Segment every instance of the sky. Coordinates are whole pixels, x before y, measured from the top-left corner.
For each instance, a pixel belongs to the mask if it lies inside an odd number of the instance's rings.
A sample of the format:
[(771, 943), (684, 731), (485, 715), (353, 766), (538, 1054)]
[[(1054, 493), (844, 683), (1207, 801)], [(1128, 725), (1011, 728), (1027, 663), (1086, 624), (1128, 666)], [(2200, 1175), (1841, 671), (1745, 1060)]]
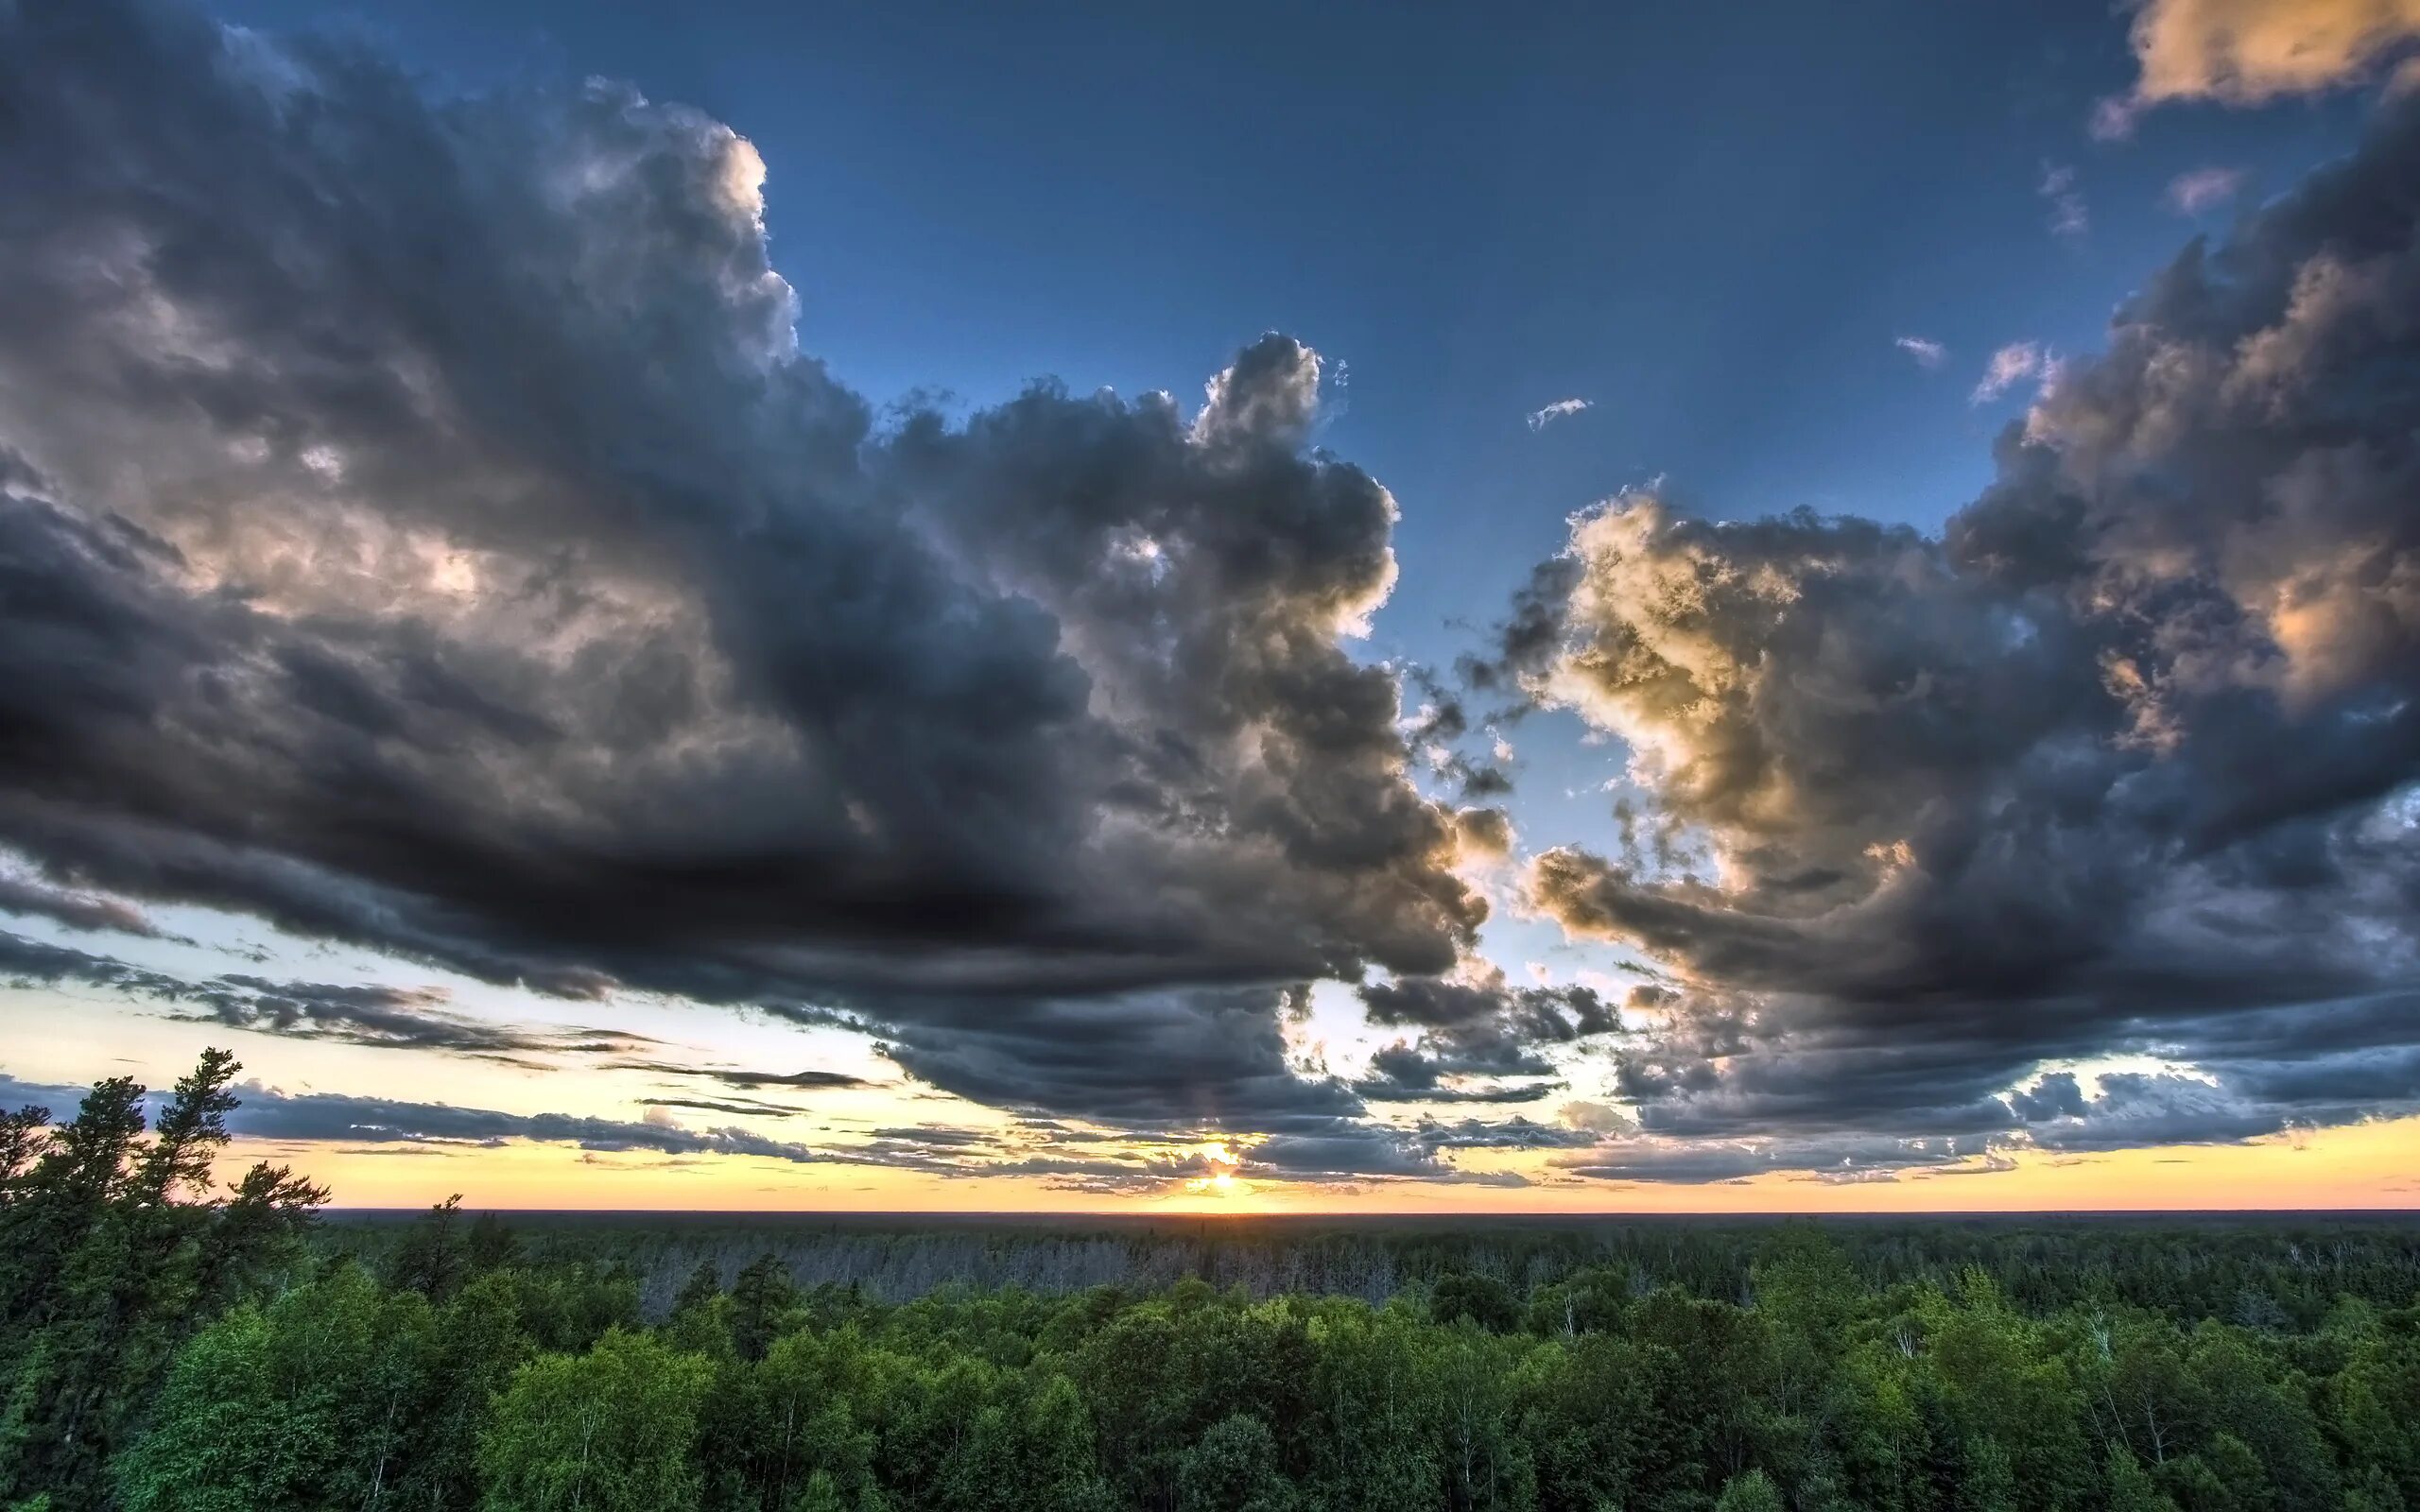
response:
[(0, 439), (0, 1103), (66, 1108), (103, 1075), (164, 1087), (209, 1044), (247, 1067), (228, 1164), (291, 1162), (355, 1206), (1046, 1211), (1927, 1211), (2420, 1205), (2420, 28), (2412, 0), (2221, 0), (1701, 9), (1022, 7), (25, 1), (1, 15)]

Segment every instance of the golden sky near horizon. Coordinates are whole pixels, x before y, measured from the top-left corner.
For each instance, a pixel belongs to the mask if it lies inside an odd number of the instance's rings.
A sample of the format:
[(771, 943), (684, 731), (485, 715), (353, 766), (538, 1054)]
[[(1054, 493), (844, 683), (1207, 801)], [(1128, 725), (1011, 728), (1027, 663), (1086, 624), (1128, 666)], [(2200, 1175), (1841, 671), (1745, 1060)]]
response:
[[(1718, 1182), (1606, 1181), (1560, 1173), (1549, 1151), (1458, 1151), (1457, 1170), (1522, 1175), (1522, 1186), (1395, 1179), (1316, 1181), (1174, 1177), (1155, 1190), (1112, 1194), (1063, 1188), (1040, 1176), (947, 1175), (838, 1160), (811, 1163), (742, 1153), (581, 1149), (575, 1143), (511, 1138), (482, 1145), (405, 1141), (237, 1138), (217, 1169), (228, 1179), (257, 1160), (287, 1165), (329, 1187), (335, 1207), (417, 1209), (458, 1193), (472, 1209), (759, 1211), (1307, 1213), (1837, 1213), (2420, 1208), (2420, 1117), (2289, 1133), (2242, 1143), (2061, 1153), (2019, 1148), (1987, 1160), (1840, 1181), (1781, 1171)], [(242, 1080), (293, 1095), (335, 1089), (374, 1095), (414, 1062), (414, 1099), (521, 1114), (562, 1113), (629, 1123), (648, 1118), (647, 1097), (683, 1097), (695, 1090), (643, 1074), (571, 1064), (540, 1070), (449, 1056), (433, 1076), (419, 1054), (287, 1039), (170, 1018), (101, 993), (0, 989), (6, 1067), (20, 1081), (66, 1085), (95, 1074), (130, 1074), (164, 1088), (206, 1043), (231, 1047), (247, 1067)], [(760, 1099), (787, 1110), (784, 1117), (669, 1110), (683, 1126), (735, 1126), (843, 1152), (904, 1126), (1016, 1138), (1015, 1119), (905, 1081), (843, 1035), (685, 1005), (611, 1015), (683, 1040), (686, 1053), (752, 1064), (806, 1064), (865, 1075), (868, 1088), (784, 1091)], [(1226, 1143), (1205, 1132), (1200, 1150)]]

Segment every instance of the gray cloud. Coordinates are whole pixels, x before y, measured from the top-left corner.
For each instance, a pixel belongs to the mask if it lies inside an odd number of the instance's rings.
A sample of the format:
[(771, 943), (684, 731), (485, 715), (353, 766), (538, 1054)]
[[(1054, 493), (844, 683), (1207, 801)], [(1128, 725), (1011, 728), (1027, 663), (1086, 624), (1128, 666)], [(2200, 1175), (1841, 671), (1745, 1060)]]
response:
[(2101, 1076), (2095, 1096), (2083, 1098), (2071, 1076), (2053, 1091), (2052, 1106), (2021, 1092), (2011, 1101), (2024, 1110), (2032, 1143), (2058, 1150), (2108, 1149), (2148, 1145), (2232, 1143), (2280, 1132), (2290, 1125), (2290, 1117), (2274, 1106), (2218, 1085), (2181, 1075), (2113, 1073)]
[(79, 931), (118, 933), (144, 937), (162, 937), (162, 934), (138, 907), (123, 900), (76, 889), (57, 887), (35, 879), (0, 872), (0, 913), (43, 917)]
[(1560, 1081), (1512, 1085), (1447, 1085), (1444, 1078), (1550, 1077), (1558, 1074), (1554, 1063), (1540, 1053), (1540, 1047), (1612, 1032), (1619, 1028), (1617, 1017), (1594, 990), (1584, 987), (1514, 988), (1497, 970), (1474, 963), (1459, 977), (1406, 977), (1360, 986), (1357, 993), (1372, 1023), (1419, 1028), (1417, 1041), (1396, 1041), (1373, 1055), (1371, 1073), (1354, 1090), (1371, 1099), (1399, 1102), (1514, 1103), (1539, 1100), (1560, 1088)]
[(1705, 1184), (1743, 1180), (1775, 1172), (1803, 1172), (1832, 1182), (1885, 1180), (1910, 1170), (1938, 1174), (1982, 1174), (1973, 1160), (1986, 1156), (1986, 1145), (1979, 1140), (1908, 1140), (1879, 1135), (1845, 1138), (1741, 1141), (1700, 1141), (1622, 1136), (1556, 1159), (1554, 1163), (1567, 1175), (1612, 1181)]
[(645, 1037), (590, 1028), (536, 1028), (501, 1023), (448, 1010), (444, 989), (369, 984), (338, 985), (275, 981), (242, 973), (191, 979), (0, 932), (0, 980), (23, 986), (72, 983), (98, 987), (168, 1005), (171, 1016), (297, 1039), (325, 1040), (375, 1048), (438, 1051), (522, 1063), (546, 1056), (631, 1054), (655, 1043)]
[(857, 1089), (873, 1085), (863, 1078), (848, 1074), (816, 1070), (783, 1073), (713, 1067), (666, 1061), (624, 1061), (611, 1063), (607, 1069), (634, 1071), (667, 1076), (711, 1080), (735, 1091), (749, 1091), (770, 1088), (785, 1088), (807, 1091)]
[[(1453, 870), (1466, 826), (1410, 786), (1394, 677), (1341, 646), (1392, 585), (1393, 500), (1360, 470), (1307, 449), (1321, 363), (1290, 337), (1263, 336), (1212, 381), (1201, 410), (1042, 387), (956, 426), (921, 412), (878, 434), (866, 404), (794, 347), (794, 296), (769, 265), (754, 149), (712, 119), (599, 81), (437, 99), (356, 43), (231, 36), (174, 4), (29, 0), (0, 16), (0, 843), (122, 899), (207, 905), (549, 994), (591, 998), (622, 987), (842, 1018), (883, 1035), (913, 1074), (1007, 1105), (1272, 1129), (1360, 1116), (1349, 1091), (1296, 1076), (1271, 1050), (1283, 990), (1311, 977), (1443, 971), (1470, 947), (1485, 903)], [(1149, 1073), (1065, 1048), (1074, 1023), (1165, 1057)], [(380, 1034), (359, 1005), (299, 1018)]]
[[(735, 1127), (693, 1131), (670, 1122), (633, 1122), (552, 1113), (522, 1114), (439, 1104), (331, 1093), (286, 1093), (249, 1081), (236, 1089), (240, 1104), (226, 1117), (229, 1130), (239, 1138), (314, 1143), (352, 1141), (370, 1145), (408, 1143), (490, 1144), (514, 1140), (571, 1144), (586, 1150), (755, 1155), (802, 1163), (821, 1162), (836, 1157), (800, 1143), (773, 1141)], [(60, 1118), (69, 1117), (84, 1089), (24, 1082), (0, 1073), (0, 1107), (44, 1106)]]
[(1499, 1149), (1519, 1150), (1578, 1147), (1592, 1144), (1594, 1136), (1577, 1129), (1544, 1125), (1520, 1115), (1507, 1120), (1494, 1121), (1467, 1118), (1449, 1123), (1425, 1119), (1416, 1128), (1421, 1143), (1429, 1149)]
[(139, 996), (172, 999), (185, 995), (189, 985), (178, 978), (69, 947), (49, 944), (0, 931), (0, 982), (19, 986), (53, 985), (70, 983), (109, 988)]
[[(1341, 1124), (1321, 1134), (1275, 1136), (1224, 1164), (1199, 1151), (1083, 1153), (1081, 1140), (1048, 1137), (1041, 1144), (1005, 1150), (975, 1130), (887, 1129), (859, 1143), (777, 1140), (738, 1126), (690, 1128), (676, 1122), (669, 1108), (769, 1117), (766, 1108), (673, 1099), (645, 1099), (652, 1114), (640, 1122), (553, 1113), (526, 1114), (431, 1103), (333, 1093), (289, 1093), (249, 1081), (237, 1089), (240, 1102), (226, 1123), (240, 1139), (337, 1145), (349, 1153), (375, 1152), (396, 1146), (493, 1146), (512, 1141), (570, 1145), (596, 1154), (642, 1153), (679, 1157), (753, 1157), (793, 1163), (880, 1166), (954, 1179), (1026, 1176), (1068, 1190), (1118, 1195), (1150, 1193), (1230, 1172), (1264, 1181), (1444, 1180), (1522, 1185), (1519, 1177), (1461, 1172), (1435, 1159), (1440, 1149), (1553, 1143), (1559, 1133), (1522, 1122), (1491, 1139), (1478, 1125), (1425, 1125), (1416, 1132)], [(23, 1081), (0, 1072), (0, 1108), (46, 1107), (57, 1119), (70, 1116), (85, 1089)]]
[(753, 1101), (723, 1101), (705, 1099), (664, 1098), (643, 1098), (637, 1100), (641, 1106), (707, 1112), (717, 1112), (735, 1116), (786, 1118), (796, 1116), (798, 1110), (774, 1104)]
[(1515, 1045), (1515, 1069), (1507, 1074), (1449, 1054), (1431, 1054), (1405, 1041), (1396, 1041), (1373, 1053), (1369, 1075), (1352, 1085), (1355, 1092), (1373, 1101), (1403, 1102), (1501, 1104), (1536, 1102), (1558, 1091), (1560, 1082), (1536, 1082), (1512, 1085), (1447, 1086), (1443, 1079), (1448, 1075), (1551, 1074), (1551, 1063), (1530, 1058)]
[[(1644, 802), (1627, 814), (1617, 852), (1549, 849), (1528, 870), (1529, 901), (1575, 935), (1632, 944), (1669, 968), (1678, 992), (1616, 1061), (1647, 1136), (1716, 1152), (1590, 1162), (1593, 1175), (1822, 1166), (1820, 1141), (1924, 1139), (2084, 1147), (2231, 1139), (2420, 1108), (2420, 391), (2405, 376), (2420, 359), (2420, 107), (2384, 108), (2360, 151), (2246, 218), (2224, 244), (2194, 243), (2118, 315), (2105, 353), (2066, 363), (1998, 444), (1999, 480), (1935, 537), (1856, 518), (1807, 514), (1719, 524), (1627, 494), (1579, 522), (1569, 555), (1542, 572), (1473, 681), (1569, 708), (1626, 743)], [(2197, 1076), (2103, 1079), (2096, 1098), (2036, 1068), (2116, 1052), (2192, 1065)]]

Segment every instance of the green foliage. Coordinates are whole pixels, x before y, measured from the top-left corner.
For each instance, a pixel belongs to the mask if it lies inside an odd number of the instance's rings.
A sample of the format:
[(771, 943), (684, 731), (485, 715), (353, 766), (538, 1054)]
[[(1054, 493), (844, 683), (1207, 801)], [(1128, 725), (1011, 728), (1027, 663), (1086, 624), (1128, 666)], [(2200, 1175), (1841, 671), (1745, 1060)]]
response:
[(105, 1504), (109, 1458), (126, 1446), (179, 1349), (210, 1318), (296, 1261), (296, 1242), (326, 1193), (281, 1169), (258, 1164), (225, 1193), (215, 1188), (211, 1168), (228, 1140), (224, 1118), (238, 1103), (229, 1089), (240, 1068), (229, 1053), (211, 1049), (164, 1101), (147, 1136), (143, 1087), (123, 1076), (96, 1083), (70, 1122), (52, 1128), (45, 1109), (23, 1109), (0, 1122), (0, 1497), (46, 1499), (55, 1512), (77, 1512)]
[(543, 1354), (519, 1367), (497, 1403), (478, 1453), (487, 1486), (483, 1506), (491, 1512), (547, 1512), (575, 1507), (602, 1512), (689, 1512), (699, 1506), (702, 1477), (695, 1456), (700, 1414), (715, 1372), (709, 1361), (675, 1351), (652, 1336), (614, 1329), (581, 1355)]
[(730, 1296), (729, 1329), (733, 1345), (743, 1360), (762, 1361), (797, 1300), (797, 1290), (784, 1263), (776, 1256), (769, 1253), (740, 1271)]
[(1718, 1263), (1693, 1227), (1591, 1262), (1423, 1233), (1396, 1240), (1392, 1299), (1207, 1283), (1045, 1290), (942, 1284), (892, 1304), (854, 1280), (798, 1287), (791, 1254), (735, 1244), (643, 1275), (644, 1245), (624, 1254), (441, 1205), (368, 1248), (340, 1232), (311, 1261), (293, 1246), (312, 1190), (277, 1172), (215, 1199), (202, 1187), (232, 1065), (218, 1057), (190, 1079), (147, 1137), (139, 1089), (106, 1082), (63, 1129), (34, 1116), (0, 1117), (0, 1211), (9, 1495), (51, 1512), (281, 1509), (750, 1512), (2420, 1512), (2420, 1241), (2360, 1232), (2327, 1246), (2222, 1231), (2201, 1252), (2077, 1228), (2066, 1249), (2026, 1228), (1772, 1226)]
[(1778, 1489), (1762, 1469), (1750, 1469), (1736, 1476), (1726, 1483), (1716, 1503), (1715, 1512), (1785, 1512), (1785, 1503)]
[(1251, 1415), (1233, 1414), (1211, 1426), (1181, 1458), (1177, 1477), (1177, 1512), (1287, 1512), (1295, 1504), (1291, 1489), (1278, 1469), (1275, 1439), (1267, 1425)]
[(468, 1237), (459, 1216), (460, 1194), (457, 1194), (433, 1207), (422, 1222), (414, 1226), (389, 1261), (389, 1281), (396, 1287), (415, 1291), (436, 1302), (449, 1298), (472, 1274)]
[(1439, 1279), (1431, 1290), (1430, 1310), (1432, 1319), (1443, 1324), (1465, 1319), (1485, 1332), (1509, 1332), (1520, 1323), (1520, 1309), (1509, 1285), (1495, 1277), (1469, 1273), (1454, 1273)]

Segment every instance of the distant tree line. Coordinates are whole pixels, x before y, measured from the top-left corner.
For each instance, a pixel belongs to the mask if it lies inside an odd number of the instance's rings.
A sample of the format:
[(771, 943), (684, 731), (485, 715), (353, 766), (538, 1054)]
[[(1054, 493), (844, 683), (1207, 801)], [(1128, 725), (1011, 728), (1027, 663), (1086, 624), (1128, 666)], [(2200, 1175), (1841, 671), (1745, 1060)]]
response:
[[(879, 1300), (905, 1301), (953, 1284), (1064, 1294), (1104, 1285), (1154, 1293), (1191, 1278), (1263, 1299), (1291, 1293), (1357, 1297), (1376, 1306), (1400, 1294), (1423, 1294), (1443, 1277), (1478, 1273), (1525, 1295), (1585, 1270), (1619, 1269), (1642, 1291), (1672, 1285), (1698, 1297), (1746, 1301), (1754, 1295), (1753, 1270), (1784, 1220), (1694, 1218), (1352, 1218), (1143, 1215), (1047, 1220), (983, 1215), (526, 1213), (511, 1220), (532, 1257), (637, 1268), (645, 1317), (660, 1320), (695, 1267), (709, 1263), (726, 1281), (761, 1256), (773, 1254), (800, 1286), (850, 1285)], [(2307, 1332), (2345, 1294), (2388, 1306), (2420, 1294), (2420, 1215), (2349, 1217), (2301, 1214), (2047, 1218), (1992, 1214), (1932, 1220), (1850, 1218), (1824, 1224), (1863, 1289), (1927, 1280), (1945, 1289), (1980, 1268), (2020, 1310), (2039, 1314), (2077, 1301), (2133, 1305), (2197, 1323), (2204, 1317)], [(409, 1231), (408, 1215), (348, 1214), (324, 1226), (316, 1243), (379, 1271)]]
[(63, 1126), (33, 1109), (0, 1123), (1, 1504), (26, 1512), (489, 1508), (493, 1512), (1395, 1512), (1399, 1509), (1976, 1512), (2420, 1512), (2420, 1233), (2394, 1224), (2178, 1228), (1786, 1225), (1723, 1229), (1737, 1260), (1692, 1272), (1705, 1228), (1642, 1228), (1664, 1263), (1554, 1234), (1361, 1236), (1409, 1278), (1383, 1300), (1207, 1282), (1046, 1292), (958, 1284), (890, 1300), (848, 1281), (803, 1282), (778, 1252), (733, 1268), (703, 1257), (651, 1308), (638, 1266), (566, 1228), (514, 1227), (444, 1203), (409, 1227), (307, 1232), (323, 1193), (272, 1167), (212, 1193), (233, 1062), (214, 1052), (146, 1130), (139, 1087), (105, 1081)]

